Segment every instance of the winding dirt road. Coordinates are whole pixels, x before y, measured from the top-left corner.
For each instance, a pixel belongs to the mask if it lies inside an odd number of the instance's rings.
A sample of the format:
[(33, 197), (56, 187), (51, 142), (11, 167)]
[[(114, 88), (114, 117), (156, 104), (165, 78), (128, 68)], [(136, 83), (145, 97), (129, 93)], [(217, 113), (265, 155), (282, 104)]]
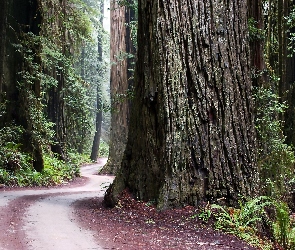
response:
[(71, 204), (79, 200), (87, 198), (102, 197), (107, 186), (113, 181), (113, 177), (94, 175), (106, 162), (107, 158), (102, 158), (98, 161), (100, 163), (81, 167), (81, 175), (87, 178), (85, 185), (71, 186), (59, 188), (50, 188), (15, 190), (6, 191), (5, 189), (0, 191), (0, 250), (53, 250), (63, 250), (68, 249), (72, 250), (91, 249), (103, 249), (95, 239), (96, 232), (83, 229), (76, 222), (72, 214), (73, 210)]

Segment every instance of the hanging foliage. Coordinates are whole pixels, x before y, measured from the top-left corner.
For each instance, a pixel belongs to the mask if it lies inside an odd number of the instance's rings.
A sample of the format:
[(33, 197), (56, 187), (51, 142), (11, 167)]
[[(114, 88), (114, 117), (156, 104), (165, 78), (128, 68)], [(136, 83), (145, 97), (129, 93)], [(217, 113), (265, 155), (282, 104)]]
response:
[[(53, 138), (53, 134), (49, 129), (55, 129), (55, 139), (58, 143), (62, 143), (64, 147), (77, 147), (78, 142), (83, 143), (82, 138), (88, 138), (80, 131), (91, 131), (91, 103), (87, 94), (87, 90), (89, 86), (77, 73), (74, 67), (79, 55), (81, 45), (86, 42), (92, 40), (91, 33), (92, 29), (91, 22), (89, 15), (93, 10), (81, 1), (77, 0), (70, 0), (58, 1), (54, 0), (38, 1), (38, 15), (40, 15), (39, 32), (35, 33), (29, 32), (27, 33), (23, 32), (19, 39), (19, 44), (14, 45), (24, 58), (24, 65), (23, 69), (20, 73), (21, 77), (20, 88), (22, 88), (24, 93), (27, 93), (30, 85), (34, 85), (34, 91), (29, 95), (24, 95), (32, 110), (38, 110), (39, 115), (36, 117), (31, 113), (26, 115), (32, 123), (39, 122), (39, 126), (33, 126), (32, 131), (39, 131), (43, 136), (42, 130), (48, 127), (47, 138)], [(47, 116), (51, 123), (45, 123), (43, 119)], [(42, 145), (48, 144), (48, 142), (43, 142)], [(45, 138), (40, 135), (39, 138)]]

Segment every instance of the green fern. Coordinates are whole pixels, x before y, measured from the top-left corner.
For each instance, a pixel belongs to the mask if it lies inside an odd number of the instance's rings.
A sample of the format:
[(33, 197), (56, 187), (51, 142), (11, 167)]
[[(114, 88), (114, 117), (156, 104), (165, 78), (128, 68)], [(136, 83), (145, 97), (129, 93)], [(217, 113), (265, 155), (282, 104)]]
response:
[[(273, 203), (270, 198), (265, 196), (261, 196), (254, 199), (248, 201), (244, 204), (241, 202), (239, 202), (240, 208), (225, 207), (215, 204), (211, 205), (211, 209), (216, 209), (217, 211), (214, 215), (217, 220), (215, 224), (216, 228), (235, 235), (246, 241), (250, 244), (256, 246), (261, 247), (261, 241), (258, 235), (258, 224), (266, 214), (265, 207), (269, 206)], [(263, 244), (263, 250), (271, 249), (271, 243), (264, 241)]]
[(290, 217), (290, 213), (288, 205), (284, 202), (280, 202), (278, 201), (273, 203), (276, 209), (276, 220), (273, 225), (274, 233), (276, 239), (279, 243), (285, 249), (295, 249), (295, 228), (291, 221)]

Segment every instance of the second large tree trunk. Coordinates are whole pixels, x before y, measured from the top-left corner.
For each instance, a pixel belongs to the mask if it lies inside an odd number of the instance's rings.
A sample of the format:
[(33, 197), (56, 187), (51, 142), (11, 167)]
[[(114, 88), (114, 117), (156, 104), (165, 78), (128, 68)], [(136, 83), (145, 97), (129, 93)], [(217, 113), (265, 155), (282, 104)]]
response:
[(129, 93), (131, 83), (130, 76), (130, 54), (134, 52), (134, 49), (132, 45), (130, 34), (130, 28), (127, 26), (134, 16), (134, 11), (128, 6), (132, 1), (128, 0), (125, 7), (120, 1), (115, 0), (111, 0), (111, 12), (111, 53), (110, 57), (112, 62), (110, 83), (111, 99), (111, 124), (110, 137), (109, 158), (107, 163), (101, 171), (101, 173), (115, 174), (120, 167), (127, 141), (128, 133), (129, 110), (130, 100), (128, 93)]
[[(102, 93), (101, 95), (102, 90), (101, 83), (97, 82), (96, 91), (96, 111), (95, 128), (95, 132), (92, 147), (90, 159), (95, 162), (97, 161), (99, 154), (100, 141), (101, 137), (102, 120), (103, 116), (102, 108)], [(103, 60), (103, 56), (102, 39), (101, 35), (98, 35), (98, 57), (97, 59), (99, 63), (99, 65), (102, 65)], [(104, 1), (102, 0), (100, 3), (100, 15), (101, 13), (100, 20), (100, 24), (102, 28), (103, 26), (104, 10)], [(100, 74), (102, 74), (102, 66), (98, 66), (98, 69), (97, 69)]]
[(220, 198), (231, 204), (236, 203), (240, 195), (245, 196), (254, 195), (258, 179), (255, 158), (255, 136), (252, 113), (251, 84), (250, 77), (246, 2), (242, 0), (232, 1), (195, 1), (157, 0), (153, 1), (139, 0), (138, 59), (135, 86), (135, 96), (133, 101), (128, 141), (121, 169), (113, 184), (108, 190), (105, 200), (112, 205), (116, 203), (119, 193), (126, 187), (139, 199), (156, 201), (160, 209), (187, 204), (196, 205), (201, 201), (213, 201)]
[(2, 0), (0, 4), (0, 105), (3, 100), (2, 96), (3, 80), (4, 82), (3, 72), (5, 53), (6, 34), (6, 28), (7, 22), (6, 24), (7, 16), (7, 2), (6, 0)]

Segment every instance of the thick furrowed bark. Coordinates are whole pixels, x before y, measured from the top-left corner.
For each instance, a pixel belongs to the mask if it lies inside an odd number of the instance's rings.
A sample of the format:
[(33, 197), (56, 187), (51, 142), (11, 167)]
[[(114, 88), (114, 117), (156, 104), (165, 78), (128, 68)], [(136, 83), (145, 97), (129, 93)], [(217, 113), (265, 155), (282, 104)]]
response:
[(129, 102), (127, 94), (129, 86), (128, 75), (128, 56), (125, 55), (130, 52), (126, 46), (126, 42), (127, 44), (131, 38), (126, 36), (127, 29), (126, 26), (126, 14), (129, 11), (127, 6), (121, 6), (117, 0), (111, 0), (111, 54), (110, 56), (112, 61), (110, 87), (111, 91), (111, 106), (112, 110), (111, 119), (110, 144), (109, 153), (109, 158), (107, 163), (101, 171), (101, 173), (115, 174), (120, 166), (123, 156), (127, 141), (128, 131)]
[(121, 173), (116, 179), (114, 187), (128, 187), (140, 199), (157, 201), (160, 208), (185, 204), (197, 205), (201, 201), (209, 201), (224, 198), (230, 203), (235, 203), (240, 195), (245, 196), (253, 195), (256, 185), (257, 176), (255, 160), (255, 136), (253, 123), (247, 28), (247, 10), (245, 1), (168, 1), (140, 1), (139, 14), (144, 16), (139, 23), (139, 47), (134, 105), (131, 116), (130, 134)]

